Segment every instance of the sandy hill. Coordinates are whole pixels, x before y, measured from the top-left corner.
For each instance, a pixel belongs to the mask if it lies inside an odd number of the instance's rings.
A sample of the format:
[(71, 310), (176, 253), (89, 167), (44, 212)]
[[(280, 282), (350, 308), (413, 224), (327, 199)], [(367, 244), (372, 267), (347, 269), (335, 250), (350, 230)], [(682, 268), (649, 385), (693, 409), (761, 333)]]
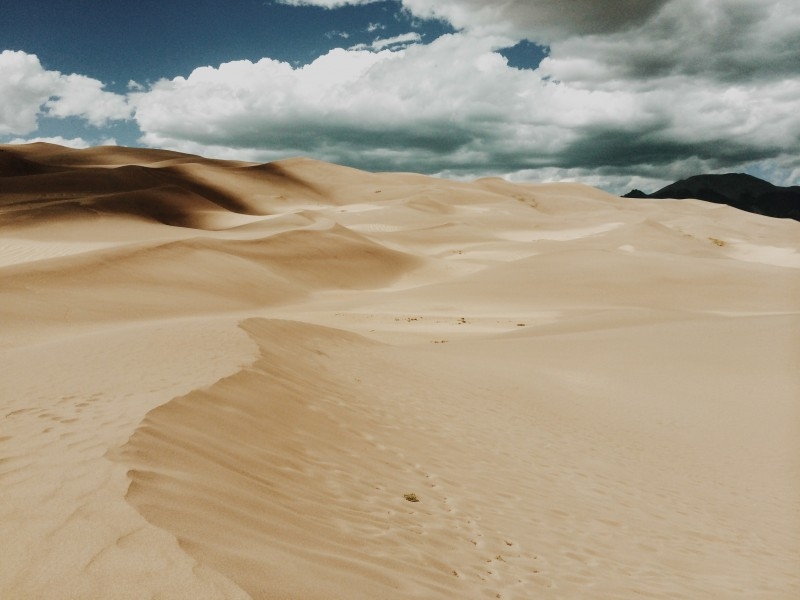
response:
[(625, 200), (579, 184), (512, 184), (496, 178), (463, 183), (406, 174), (374, 174), (300, 158), (262, 165), (215, 160), (164, 151), (106, 147), (80, 150), (36, 144), (0, 147), (0, 506), (0, 598), (348, 598), (597, 598), (790, 599), (800, 595), (800, 224), (699, 201)]

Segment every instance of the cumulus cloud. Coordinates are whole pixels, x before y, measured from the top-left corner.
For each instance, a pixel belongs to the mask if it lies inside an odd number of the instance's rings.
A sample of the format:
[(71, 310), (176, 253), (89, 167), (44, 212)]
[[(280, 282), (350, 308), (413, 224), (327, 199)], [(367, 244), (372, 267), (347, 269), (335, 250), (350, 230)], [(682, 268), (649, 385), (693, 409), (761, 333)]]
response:
[(20, 51), (5, 50), (0, 55), (0, 95), (3, 99), (0, 109), (0, 135), (24, 135), (37, 130), (39, 117), (45, 115), (58, 118), (77, 117), (84, 119), (94, 126), (102, 126), (113, 120), (130, 118), (131, 110), (125, 97), (103, 90), (104, 86), (100, 81), (81, 75), (65, 75), (59, 72), (44, 69), (37, 56)]
[(41, 106), (50, 98), (57, 83), (57, 74), (43, 70), (37, 57), (23, 52), (3, 51), (0, 55), (0, 97), (4, 98), (0, 106), (0, 134), (26, 134), (35, 130)]
[[(577, 179), (622, 193), (631, 187), (653, 190), (667, 182), (701, 172), (748, 170), (782, 184), (796, 184), (800, 168), (800, 119), (796, 106), (800, 91), (800, 13), (794, 9), (795, 0), (574, 0), (558, 3), (541, 0), (506, 0), (494, 4), (471, 0), (402, 0), (402, 6), (418, 18), (444, 18), (460, 30), (425, 45), (417, 32), (332, 51), (301, 68), (269, 58), (198, 68), (187, 76), (161, 80), (144, 86), (131, 81), (127, 100), (104, 90), (100, 81), (43, 69), (35, 55), (4, 53), (0, 59), (0, 134), (26, 135), (35, 129), (38, 116), (78, 116), (95, 125), (126, 116), (132, 107), (144, 144), (213, 156), (267, 161), (298, 154), (374, 170), (407, 170), (459, 177), (501, 174), (517, 179), (552, 180)], [(524, 39), (549, 46), (550, 52), (537, 69), (515, 69), (496, 51)], [(312, 4), (328, 7), (367, 3), (354, 0), (285, 0), (290, 4)]]
[[(499, 3), (480, 0), (399, 0), (404, 8), (417, 17), (442, 19), (472, 34), (504, 35), (515, 41), (523, 39), (553, 47), (549, 62), (553, 76), (565, 81), (571, 78), (593, 81), (663, 76), (680, 72), (725, 80), (795, 75), (800, 61), (800, 15), (796, 0), (641, 0), (569, 0), (562, 2), (547, 0), (505, 0)], [(365, 3), (357, 0), (283, 0), (288, 3), (331, 7)]]
[(643, 82), (629, 85), (593, 87), (545, 79), (545, 71), (511, 69), (496, 51), (506, 38), (458, 34), (446, 35), (428, 45), (415, 44), (403, 50), (336, 49), (301, 69), (275, 60), (241, 61), (197, 69), (189, 77), (158, 81), (148, 90), (133, 96), (137, 119), (147, 144), (218, 155), (222, 149), (236, 148), (256, 159), (302, 154), (376, 170), (409, 170), (458, 176), (497, 173), (550, 176), (615, 179), (619, 184), (649, 173), (686, 175), (685, 169), (714, 170), (769, 158), (800, 144), (800, 116), (796, 115), (799, 80), (699, 86), (694, 79), (680, 74), (661, 79), (659, 85)]
[[(580, 176), (614, 178), (620, 186), (627, 176), (641, 179), (682, 177), (696, 172), (747, 168), (785, 182), (797, 176), (800, 161), (795, 150), (800, 144), (800, 118), (795, 113), (800, 84), (800, 15), (796, 0), (577, 0), (556, 3), (545, 0), (506, 0), (492, 4), (477, 0), (402, 0), (402, 6), (417, 17), (445, 19), (468, 39), (505, 38), (509, 43), (524, 39), (549, 46), (549, 53), (536, 70), (513, 77), (503, 64), (483, 72), (457, 52), (448, 66), (458, 81), (443, 78), (440, 99), (430, 98), (434, 106), (418, 107), (420, 79), (440, 77), (435, 49), (409, 49), (429, 56), (430, 62), (414, 58), (418, 76), (400, 72), (399, 62), (411, 64), (414, 52), (397, 62), (398, 76), (411, 77), (408, 90), (397, 89), (404, 115), (417, 114), (422, 128), (426, 114), (457, 96), (441, 145), (443, 155), (429, 158), (445, 172), (455, 174), (482, 164), (529, 176)], [(492, 98), (502, 117), (485, 110), (484, 98)], [(382, 150), (379, 157), (398, 159), (403, 150)], [(375, 66), (375, 73), (388, 69), (388, 64)], [(480, 127), (492, 117), (495, 127)], [(480, 45), (488, 63), (489, 48)]]
[[(221, 65), (218, 69), (197, 69), (187, 78), (159, 81), (147, 92), (135, 96), (136, 118), (148, 143), (155, 145), (185, 141), (210, 145), (283, 151), (286, 155), (302, 153), (340, 159), (357, 154), (386, 157), (382, 166), (411, 152), (442, 154), (456, 151), (473, 136), (462, 123), (478, 115), (487, 104), (486, 95), (470, 108), (470, 99), (451, 94), (458, 70), (444, 70), (457, 52), (462, 71), (471, 72), (488, 60), (502, 67), (503, 59), (485, 48), (481, 53), (474, 45), (464, 45), (458, 37), (448, 36), (429, 46), (415, 45), (403, 51), (334, 50), (301, 69), (268, 58), (255, 63), (243, 61)], [(474, 119), (474, 126), (480, 128), (483, 117)], [(475, 86), (474, 98), (483, 87)], [(444, 71), (431, 78), (433, 71)]]
[(104, 90), (104, 84), (99, 81), (85, 76), (73, 74), (69, 75), (59, 75), (57, 83), (52, 93), (52, 98), (45, 103), (48, 115), (57, 118), (64, 118), (75, 116), (84, 119), (92, 125), (98, 127), (104, 125), (113, 120), (123, 120), (129, 118), (131, 113), (126, 97)]

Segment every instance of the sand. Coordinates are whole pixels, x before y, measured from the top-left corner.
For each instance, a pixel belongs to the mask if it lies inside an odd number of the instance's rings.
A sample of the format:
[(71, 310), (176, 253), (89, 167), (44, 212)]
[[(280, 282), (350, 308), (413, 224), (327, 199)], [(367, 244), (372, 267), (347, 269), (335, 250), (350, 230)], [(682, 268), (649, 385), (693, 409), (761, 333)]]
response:
[(108, 147), (80, 150), (35, 144), (0, 147), (0, 485), (0, 599), (235, 598), (247, 599), (538, 598), (790, 599), (800, 595), (800, 225), (702, 202), (622, 199), (579, 184), (512, 184), (495, 178), (462, 183), (408, 174), (374, 174), (300, 158), (258, 166), (168, 152)]

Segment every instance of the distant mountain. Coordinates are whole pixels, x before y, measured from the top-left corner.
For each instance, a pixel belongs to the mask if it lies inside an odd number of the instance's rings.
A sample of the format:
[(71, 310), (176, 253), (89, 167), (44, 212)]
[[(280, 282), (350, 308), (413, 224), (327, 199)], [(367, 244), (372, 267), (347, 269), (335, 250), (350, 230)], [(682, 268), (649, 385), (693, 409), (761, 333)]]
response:
[(731, 206), (746, 211), (773, 217), (794, 219), (800, 221), (800, 186), (784, 187), (777, 186), (753, 176), (739, 173), (698, 175), (671, 184), (651, 194), (646, 194), (639, 190), (633, 190), (623, 196), (631, 198), (647, 198), (698, 199)]

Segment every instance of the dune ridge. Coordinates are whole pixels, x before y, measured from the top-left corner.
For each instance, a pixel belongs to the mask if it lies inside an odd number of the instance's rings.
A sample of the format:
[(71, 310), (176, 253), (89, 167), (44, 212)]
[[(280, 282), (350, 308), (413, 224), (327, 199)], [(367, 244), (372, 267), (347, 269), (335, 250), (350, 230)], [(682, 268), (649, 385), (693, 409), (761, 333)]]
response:
[(800, 595), (800, 347), (800, 224), (701, 202), (621, 199), (580, 184), (514, 184), (498, 179), (456, 182), (403, 173), (368, 173), (299, 157), (261, 166), (164, 151), (108, 147), (79, 150), (33, 144), (0, 147), (0, 404), (0, 535), (7, 543), (0, 566), (0, 597), (21, 598), (490, 598), (793, 598)]

